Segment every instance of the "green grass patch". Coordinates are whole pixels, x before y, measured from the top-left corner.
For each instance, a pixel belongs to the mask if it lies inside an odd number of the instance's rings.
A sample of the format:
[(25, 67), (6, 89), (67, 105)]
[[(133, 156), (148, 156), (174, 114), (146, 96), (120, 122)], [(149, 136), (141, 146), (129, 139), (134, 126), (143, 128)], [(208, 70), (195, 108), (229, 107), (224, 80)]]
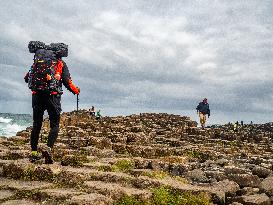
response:
[(197, 195), (195, 195), (191, 193), (180, 193), (172, 191), (171, 190), (164, 187), (160, 187), (160, 188), (154, 190), (153, 192), (153, 196), (152, 203), (150, 204), (161, 205), (208, 205), (210, 204), (210, 200), (206, 194), (205, 193), (201, 193)]
[(102, 165), (98, 167), (99, 172), (100, 171), (107, 172), (112, 171), (112, 167), (104, 165)]
[(165, 172), (161, 171), (149, 171), (151, 172), (146, 172), (142, 174), (145, 176), (147, 176), (151, 178), (159, 179), (163, 179), (169, 176), (169, 174)]
[(115, 203), (115, 205), (207, 205), (211, 204), (210, 198), (204, 193), (197, 194), (187, 193), (181, 193), (173, 191), (165, 187), (161, 187), (152, 190), (152, 194), (153, 194), (151, 199), (146, 201), (142, 201), (132, 196), (126, 196), (122, 198)]
[(20, 190), (22, 191), (18, 191), (15, 195), (14, 198), (16, 199), (20, 199), (24, 198), (27, 199), (40, 200), (41, 198), (41, 194), (39, 190)]
[(206, 160), (210, 159), (210, 156), (206, 153), (205, 153), (198, 151), (194, 150), (190, 150), (186, 152), (185, 155), (191, 158), (194, 158), (200, 160), (201, 162), (205, 162)]
[(119, 172), (130, 172), (133, 168), (134, 170), (135, 165), (134, 162), (131, 161), (131, 160), (121, 159), (123, 160), (119, 160), (112, 165), (112, 171)]
[(33, 166), (29, 166), (28, 168), (23, 171), (22, 178), (25, 180), (33, 180), (34, 178), (34, 173), (35, 167)]
[(79, 167), (83, 167), (84, 162), (85, 163), (88, 163), (89, 161), (86, 155), (67, 155), (63, 157), (61, 163), (62, 166), (66, 166)]
[(19, 145), (17, 146), (21, 145), (24, 145), (28, 143), (28, 140), (18, 139), (20, 140), (15, 140), (14, 143), (14, 145)]

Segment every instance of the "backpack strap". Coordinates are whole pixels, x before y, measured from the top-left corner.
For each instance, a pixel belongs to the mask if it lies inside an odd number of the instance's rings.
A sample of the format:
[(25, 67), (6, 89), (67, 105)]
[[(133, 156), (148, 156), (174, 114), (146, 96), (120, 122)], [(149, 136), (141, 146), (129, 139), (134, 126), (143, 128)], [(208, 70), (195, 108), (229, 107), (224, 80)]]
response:
[(56, 64), (54, 68), (55, 68), (55, 78), (58, 80), (62, 79), (61, 78), (63, 67), (63, 61), (59, 59)]
[(58, 60), (57, 62), (56, 69), (56, 73), (59, 73), (61, 75), (62, 74), (63, 62), (62, 60)]

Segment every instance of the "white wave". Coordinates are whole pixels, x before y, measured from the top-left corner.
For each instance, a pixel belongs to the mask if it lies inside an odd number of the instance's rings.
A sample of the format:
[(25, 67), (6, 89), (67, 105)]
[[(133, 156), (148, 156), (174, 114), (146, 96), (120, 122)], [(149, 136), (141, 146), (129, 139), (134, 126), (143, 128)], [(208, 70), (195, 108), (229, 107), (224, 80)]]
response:
[(12, 119), (0, 117), (0, 123), (9, 123), (13, 120)]
[(18, 132), (25, 129), (27, 127), (25, 126), (21, 126), (17, 124), (7, 124), (6, 126), (2, 128), (2, 135), (5, 136), (15, 136), (17, 132)]

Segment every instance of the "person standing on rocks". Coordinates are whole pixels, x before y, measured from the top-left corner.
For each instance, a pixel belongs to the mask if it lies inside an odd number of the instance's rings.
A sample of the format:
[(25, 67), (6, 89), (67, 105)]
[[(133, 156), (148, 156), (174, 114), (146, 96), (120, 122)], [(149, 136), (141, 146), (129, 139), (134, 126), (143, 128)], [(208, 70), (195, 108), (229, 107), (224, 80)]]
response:
[(239, 122), (237, 120), (234, 124), (234, 129), (233, 127), (234, 132), (238, 132), (239, 130)]
[(101, 117), (101, 114), (99, 109), (96, 114), (96, 118), (97, 120), (101, 119), (102, 115)]
[(210, 115), (210, 110), (209, 105), (207, 101), (207, 98), (204, 98), (202, 102), (200, 102), (196, 108), (197, 112), (198, 115), (199, 113), (200, 123), (202, 127), (203, 130), (205, 127), (206, 120), (206, 116), (207, 114), (209, 119)]
[(89, 108), (90, 114), (93, 118), (94, 116), (95, 118), (95, 109), (93, 105), (90, 110)]
[(61, 107), (62, 84), (71, 92), (78, 95), (80, 93), (80, 89), (74, 85), (70, 76), (70, 73), (66, 64), (62, 59), (62, 57), (67, 57), (68, 51), (67, 45), (61, 43), (46, 45), (44, 43), (37, 41), (31, 41), (28, 46), (30, 53), (35, 53), (33, 65), (24, 78), (32, 92), (33, 123), (30, 141), (31, 147), (31, 154), (29, 160), (33, 163), (42, 158), (37, 152), (38, 141), (40, 132), (42, 126), (44, 111), (47, 110), (50, 122), (50, 130), (47, 142), (47, 148), (41, 152), (45, 160), (46, 164), (53, 164), (52, 153), (52, 149), (57, 138), (59, 130)]

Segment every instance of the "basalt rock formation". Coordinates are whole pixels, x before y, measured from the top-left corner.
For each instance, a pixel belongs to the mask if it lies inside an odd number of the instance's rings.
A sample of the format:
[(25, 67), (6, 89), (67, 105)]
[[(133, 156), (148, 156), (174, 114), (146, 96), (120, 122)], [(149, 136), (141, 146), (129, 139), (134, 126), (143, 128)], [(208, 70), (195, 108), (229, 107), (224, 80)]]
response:
[[(8, 138), (0, 137), (0, 203), (7, 204), (75, 204), (175, 204), (250, 204), (265, 205), (273, 204), (273, 149), (271, 124), (257, 125), (244, 125), (235, 132), (230, 125), (226, 125), (202, 129), (197, 127), (197, 123), (189, 118), (177, 115), (148, 113), (123, 117), (104, 117), (99, 120), (92, 118), (86, 110), (62, 114), (59, 135), (53, 151), (55, 163), (51, 165), (43, 164), (43, 160), (35, 164), (28, 163), (28, 158), (30, 151), (29, 141), (31, 128), (18, 132), (17, 136)], [(45, 119), (41, 133), (41, 138), (39, 144), (41, 150), (46, 142), (49, 129), (49, 120)]]

